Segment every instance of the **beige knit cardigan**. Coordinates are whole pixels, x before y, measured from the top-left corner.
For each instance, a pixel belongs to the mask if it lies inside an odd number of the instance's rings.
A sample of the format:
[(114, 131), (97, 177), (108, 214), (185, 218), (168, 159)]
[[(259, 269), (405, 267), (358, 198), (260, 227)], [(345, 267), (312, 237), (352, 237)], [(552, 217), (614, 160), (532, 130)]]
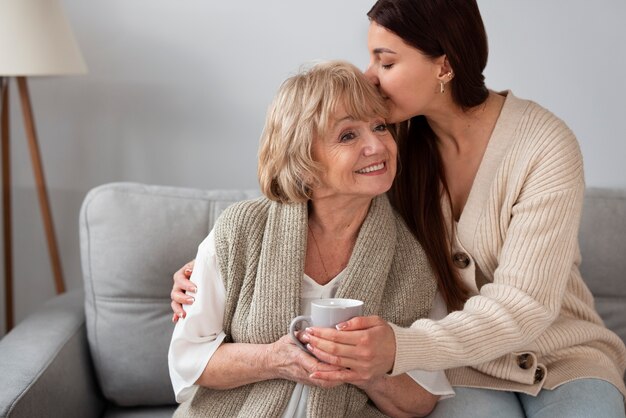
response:
[[(448, 369), (447, 375), (453, 385), (517, 391), (535, 395), (543, 388), (551, 389), (571, 380), (588, 377), (608, 380), (626, 395), (623, 378), (626, 365), (626, 350), (620, 338), (604, 326), (594, 307), (593, 297), (579, 274), (580, 254), (577, 238), (583, 200), (584, 184), (582, 156), (576, 138), (564, 123), (547, 110), (532, 102), (520, 99), (507, 91), (505, 102), (473, 184), (468, 200), (452, 236), (453, 252), (470, 264), (459, 270), (472, 295), (463, 308), (438, 321), (420, 319), (409, 328), (394, 327), (397, 345), (393, 375), (413, 369), (437, 370)], [(447, 206), (447, 218), (454, 224)]]

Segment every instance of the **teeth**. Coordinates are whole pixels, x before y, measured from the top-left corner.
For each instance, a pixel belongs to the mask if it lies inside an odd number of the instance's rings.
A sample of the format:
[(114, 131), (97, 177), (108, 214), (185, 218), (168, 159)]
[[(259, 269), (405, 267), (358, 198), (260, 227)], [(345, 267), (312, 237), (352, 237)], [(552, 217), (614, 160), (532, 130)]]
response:
[(364, 169), (357, 170), (357, 173), (363, 174), (379, 170), (383, 168), (384, 168), (385, 164), (384, 163), (381, 163), (374, 165), (363, 168)]

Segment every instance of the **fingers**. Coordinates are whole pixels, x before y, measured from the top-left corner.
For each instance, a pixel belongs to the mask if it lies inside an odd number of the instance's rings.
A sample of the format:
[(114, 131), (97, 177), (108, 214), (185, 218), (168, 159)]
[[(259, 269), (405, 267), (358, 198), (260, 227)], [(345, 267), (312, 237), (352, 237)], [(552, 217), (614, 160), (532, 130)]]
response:
[(306, 332), (303, 336), (304, 339), (306, 335), (313, 335), (322, 339), (339, 343), (354, 345), (362, 344), (368, 342), (361, 339), (368, 334), (357, 332), (344, 332), (347, 331), (354, 331), (369, 330), (369, 329), (381, 326), (386, 326), (387, 324), (384, 320), (377, 316), (370, 316), (366, 317), (355, 317), (350, 320), (337, 325), (337, 329), (330, 328), (306, 327)]
[(197, 292), (197, 288), (195, 284), (189, 280), (194, 266), (194, 261), (192, 260), (173, 274), (173, 287), (170, 296), (172, 301), (171, 306), (174, 315), (172, 318), (172, 322), (176, 323), (179, 318), (185, 318), (185, 313), (182, 307), (183, 304), (191, 305), (195, 300), (192, 295), (187, 295), (186, 292), (194, 293)]
[(318, 371), (328, 372), (342, 370), (342, 367), (323, 362), (309, 353), (306, 353), (297, 347), (299, 352), (301, 366), (304, 371), (309, 374)]
[(356, 345), (360, 343), (360, 339), (362, 334), (360, 331), (350, 332), (339, 331), (332, 328), (328, 328), (308, 327), (305, 331), (300, 339), (305, 342), (309, 342), (308, 338), (313, 337), (313, 336), (321, 339), (340, 344)]
[(174, 312), (173, 314), (172, 321), (173, 323), (177, 323), (180, 318), (185, 318), (186, 314), (186, 313), (182, 307), (183, 306), (174, 301), (172, 301), (171, 304), (172, 311)]
[(309, 377), (314, 381), (318, 381), (333, 382), (342, 383), (355, 381), (359, 380), (359, 377), (354, 371), (346, 369), (342, 369), (335, 371), (325, 371), (321, 370), (313, 372)]
[(308, 370), (310, 373), (319, 372), (330, 372), (344, 370), (344, 368), (317, 361), (317, 362), (314, 367), (313, 367)]
[[(372, 336), (370, 331), (340, 331), (330, 328), (321, 328), (311, 327), (306, 329), (306, 332), (301, 336), (301, 340), (307, 344), (307, 349), (316, 357), (322, 361), (334, 365), (349, 368), (358, 367), (358, 363), (364, 361), (370, 361), (373, 355), (371, 349), (372, 343)], [(377, 317), (364, 317), (362, 318), (355, 318), (352, 320), (361, 319), (364, 321), (356, 321), (356, 326), (370, 325), (379, 322)]]
[(316, 386), (324, 388), (332, 388), (345, 382), (339, 380), (321, 379), (313, 379), (311, 376), (316, 373), (329, 373), (344, 370), (343, 368), (323, 363), (308, 354), (304, 353), (301, 349), (300, 351), (307, 359), (301, 365), (302, 376), (299, 380), (303, 383), (310, 386)]
[(373, 377), (384, 374), (393, 368), (393, 364), (395, 360), (395, 336), (391, 327), (384, 321), (377, 317), (364, 317), (352, 319), (357, 323), (352, 325), (359, 327), (366, 326), (366, 329), (357, 331), (339, 331), (331, 329), (315, 328), (307, 328), (302, 340), (307, 340), (307, 349), (317, 358), (326, 363), (351, 369), (357, 374), (359, 381), (368, 380)]
[[(172, 290), (171, 294), (170, 295), (172, 301), (179, 305), (179, 307), (182, 311), (182, 306), (183, 304), (190, 305), (195, 301), (194, 297), (182, 292)], [(179, 311), (174, 309), (173, 308), (174, 312), (178, 312)]]
[(174, 282), (173, 287), (173, 292), (180, 292), (184, 291), (195, 292), (197, 291), (197, 287), (189, 278), (191, 275), (191, 270), (186, 269), (182, 268), (175, 273), (174, 272), (173, 279)]
[(274, 355), (281, 359), (278, 362), (279, 376), (284, 379), (302, 383), (311, 386), (315, 386), (327, 388), (333, 387), (343, 383), (338, 381), (314, 380), (309, 377), (312, 374), (319, 371), (324, 373), (342, 370), (343, 368), (323, 363), (308, 353), (300, 349), (291, 339), (288, 334), (274, 343)]
[(385, 321), (377, 316), (369, 316), (367, 317), (356, 317), (344, 322), (337, 324), (336, 328), (341, 331), (346, 331), (363, 330), (383, 324)]
[(311, 336), (307, 348), (312, 355), (323, 362), (337, 367), (348, 368), (354, 368), (358, 367), (362, 356), (358, 347), (330, 342)]

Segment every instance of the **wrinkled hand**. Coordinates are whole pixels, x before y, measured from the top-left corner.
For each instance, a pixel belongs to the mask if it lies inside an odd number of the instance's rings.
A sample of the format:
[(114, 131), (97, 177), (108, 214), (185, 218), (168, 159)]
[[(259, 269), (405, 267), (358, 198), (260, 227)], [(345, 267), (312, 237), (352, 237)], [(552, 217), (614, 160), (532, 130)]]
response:
[(312, 373), (323, 372), (334, 372), (342, 370), (342, 368), (323, 363), (297, 346), (292, 340), (290, 335), (285, 335), (271, 345), (271, 350), (269, 362), (273, 363), (269, 366), (276, 370), (278, 375), (277, 377), (311, 386), (315, 386), (327, 388), (334, 387), (343, 383), (310, 378)]
[(175, 272), (173, 276), (173, 287), (171, 293), (171, 307), (174, 313), (171, 322), (176, 323), (179, 318), (184, 318), (186, 314), (181, 304), (191, 305), (194, 301), (194, 297), (187, 296), (185, 292), (196, 292), (197, 289), (195, 284), (190, 279), (194, 265), (194, 260), (192, 260)]
[(312, 374), (312, 378), (326, 381), (351, 383), (361, 387), (365, 387), (392, 370), (394, 364), (396, 347), (395, 335), (390, 325), (378, 316), (371, 316), (367, 317), (357, 317), (338, 325), (339, 329), (310, 327), (306, 329), (300, 339), (306, 342), (309, 350), (316, 358), (326, 363), (343, 368), (336, 371), (318, 371)]

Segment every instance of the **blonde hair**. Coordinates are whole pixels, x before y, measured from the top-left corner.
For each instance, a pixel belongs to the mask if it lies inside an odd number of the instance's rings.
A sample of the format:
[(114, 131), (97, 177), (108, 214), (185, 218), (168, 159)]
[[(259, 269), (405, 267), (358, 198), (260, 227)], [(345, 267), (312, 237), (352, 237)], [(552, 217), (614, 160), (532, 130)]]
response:
[(318, 63), (287, 79), (280, 87), (268, 111), (260, 143), (258, 166), (258, 175), (261, 191), (270, 199), (286, 203), (302, 202), (311, 199), (311, 189), (319, 180), (322, 168), (312, 158), (312, 145), (315, 138), (325, 135), (339, 105), (343, 105), (348, 115), (356, 120), (365, 120), (369, 118), (379, 116), (386, 119), (388, 112), (384, 100), (373, 84), (368, 81), (360, 70), (352, 64), (342, 61), (327, 61)]

